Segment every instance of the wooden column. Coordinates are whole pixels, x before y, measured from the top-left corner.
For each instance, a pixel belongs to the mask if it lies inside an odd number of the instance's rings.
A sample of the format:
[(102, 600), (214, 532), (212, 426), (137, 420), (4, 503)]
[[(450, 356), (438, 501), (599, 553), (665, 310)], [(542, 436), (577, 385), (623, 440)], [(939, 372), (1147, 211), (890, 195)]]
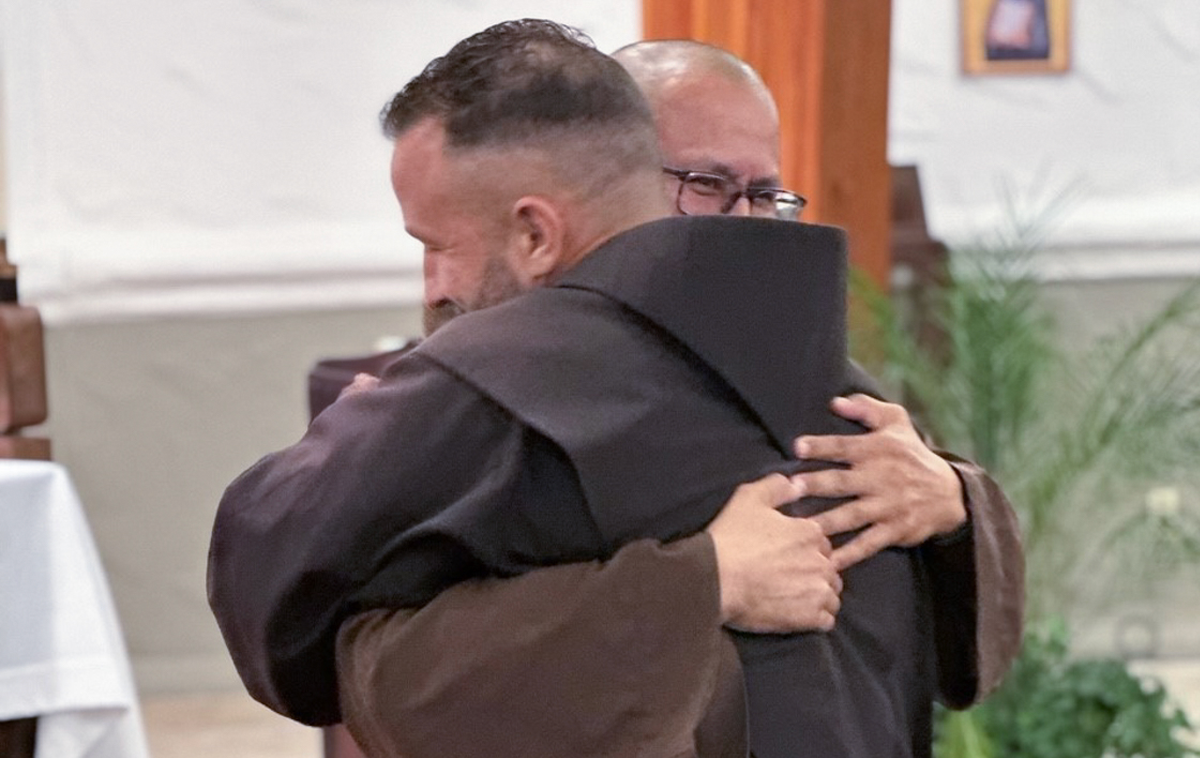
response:
[(887, 158), (887, 111), (891, 0), (643, 0), (643, 36), (647, 39), (691, 38), (717, 45), (741, 57), (758, 70), (779, 103), (781, 124), (781, 171), (785, 185), (795, 188), (809, 199), (804, 219), (847, 228), (851, 243), (851, 262), (885, 287), (890, 269), (891, 178)]

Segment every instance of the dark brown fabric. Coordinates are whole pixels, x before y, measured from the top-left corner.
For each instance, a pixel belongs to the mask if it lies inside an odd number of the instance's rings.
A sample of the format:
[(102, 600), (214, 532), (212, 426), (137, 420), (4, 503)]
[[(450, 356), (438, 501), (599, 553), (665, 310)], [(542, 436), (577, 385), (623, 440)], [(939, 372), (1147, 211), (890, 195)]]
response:
[(34, 758), (36, 743), (37, 717), (4, 721), (0, 721), (0, 758)]
[[(1023, 625), (1024, 589), (1023, 553), (1015, 514), (999, 487), (980, 467), (951, 454), (939, 451), (960, 477), (970, 517), (967, 527), (950, 541), (936, 540), (926, 546), (937, 628), (939, 700), (952, 708), (965, 708), (979, 701), (997, 687), (1019, 652)], [(446, 677), (458, 677), (457, 687), (472, 688), (471, 672), (500, 646), (504, 655), (520, 658), (538, 647), (548, 628), (561, 639), (574, 640), (580, 658), (589, 655), (591, 637), (604, 633), (605, 625), (593, 625), (594, 619), (564, 616), (557, 594), (545, 599), (557, 616), (553, 625), (541, 619), (507, 616), (495, 635), (466, 651)], [(638, 560), (614, 560), (604, 567), (607, 581), (584, 581), (594, 575), (590, 568), (559, 567), (554, 570), (572, 596), (584, 595), (600, 607), (609, 601), (603, 593), (627, 583), (632, 585), (654, 575), (656, 559), (642, 547)], [(425, 618), (442, 613), (451, 614), (462, 624), (473, 624), (472, 617), (490, 604), (510, 602), (524, 592), (523, 585), (510, 587), (508, 582), (490, 582), (473, 590), (449, 590), (437, 604), (422, 611)], [(435, 624), (405, 625), (406, 614), (396, 614), (388, 620), (389, 631), (411, 655), (441, 656), (440, 642), (429, 633)], [(312, 372), (309, 386), (317, 376), (328, 385), (322, 392), (333, 399), (363, 366), (388, 364), (401, 352), (352, 359), (354, 371)], [(880, 396), (882, 390), (857, 364), (850, 364), (850, 390)], [(365, 685), (359, 688), (355, 708), (377, 708), (376, 698), (392, 703), (395, 692), (382, 693)], [(645, 634), (693, 634), (700, 630), (676, 630), (652, 611), (646, 617)], [(731, 675), (738, 686), (724, 688), (735, 693), (738, 707), (744, 708), (740, 664), (734, 659)], [(714, 572), (697, 565), (698, 572), (676, 578), (697, 584)], [(708, 717), (702, 724), (708, 728), (729, 722), (727, 718)], [(378, 655), (372, 665), (388, 666), (388, 655)], [(697, 744), (724, 744), (719, 739), (699, 740)], [(521, 647), (514, 647), (513, 638), (525, 641)], [(356, 644), (343, 639), (344, 647)]]
[(47, 419), (47, 406), (43, 330), (39, 312), (35, 308), (0, 302), (0, 434), (39, 424)]
[(379, 377), (389, 365), (418, 344), (418, 340), (411, 340), (405, 346), (396, 350), (360, 356), (341, 358), (329, 358), (318, 361), (310, 371), (307, 377), (308, 400), (310, 419), (315, 417), (336, 400), (341, 391), (354, 380), (356, 375), (364, 373)]
[(947, 453), (940, 452), (960, 477), (970, 518), (970, 531), (960, 539), (947, 542), (933, 541), (924, 548), (931, 577), (935, 604), (939, 609), (936, 619), (939, 668), (939, 687), (943, 703), (961, 709), (981, 700), (997, 688), (1020, 651), (1024, 618), (1025, 590), (1025, 561), (1017, 516), (999, 486), (977, 465)]
[[(334, 652), (337, 629), (350, 614), (369, 608), (419, 607), (455, 582), (483, 574), (515, 575), (543, 565), (607, 557), (628, 541), (648, 537), (668, 541), (700, 531), (738, 484), (794, 463), (787, 444), (792, 434), (838, 429), (838, 419), (811, 398), (832, 396), (844, 378), (844, 232), (829, 227), (724, 217), (665, 219), (625, 232), (595, 251), (558, 286), (538, 289), (504, 304), (458, 318), (386, 370), (377, 389), (338, 400), (313, 421), (301, 442), (263, 458), (229, 486), (217, 510), (209, 555), (209, 599), (236, 666), (253, 697), (298, 720), (316, 725), (338, 721)], [(690, 315), (697, 293), (739, 304), (704, 316)], [(770, 373), (789, 388), (805, 384), (804, 394), (774, 390)], [(721, 335), (670, 333), (666, 328), (721, 331)], [(768, 290), (757, 284), (766, 270), (777, 271)], [(805, 397), (819, 417), (805, 420)], [(671, 295), (653, 303), (657, 289)]]
[[(603, 558), (634, 539), (668, 541), (699, 532), (739, 483), (794, 464), (789, 443), (793, 435), (849, 429), (820, 402), (812, 419), (793, 388), (808, 382), (805, 398), (830, 397), (845, 379), (840, 329), (842, 284), (817, 275), (845, 273), (841, 233), (781, 222), (709, 218), (665, 220), (625, 233), (597, 251), (565, 282), (457, 320), (385, 371), (378, 389), (341, 399), (316, 418), (301, 442), (265, 458), (231, 485), (218, 510), (210, 552), (209, 597), (238, 669), (255, 698), (311, 724), (338, 720), (335, 656), (337, 629), (363, 609), (420, 607), (465, 578), (518, 575), (548, 564)], [(736, 636), (745, 674), (752, 749), (760, 756), (927, 756), (934, 683), (934, 626), (920, 551), (892, 549), (848, 569), (840, 623), (832, 633)], [(696, 292), (723, 307), (696, 315)], [(820, 321), (820, 314), (837, 314), (833, 327)]]
[[(415, 659), (438, 672), (440, 688), (469, 692), (477, 690), (481, 672), (493, 670), (498, 656), (508, 665), (529, 665), (529, 672), (545, 689), (558, 690), (578, 679), (571, 669), (604, 648), (613, 622), (590, 611), (610, 606), (611, 595), (623, 587), (638, 587), (668, 575), (675, 583), (675, 599), (681, 586), (696, 595), (716, 573), (700, 560), (685, 568), (678, 559), (638, 544), (620, 551), (615, 559), (600, 569), (583, 564), (544, 569), (519, 580), (483, 582), (450, 590), (420, 613), (421, 623), (409, 623), (412, 613), (366, 614), (347, 625), (361, 625), (374, 615), (372, 633), (343, 634), (339, 651), (344, 709), (359, 735), (383, 755), (393, 755), (399, 743), (411, 747), (418, 741), (403, 726), (412, 720), (410, 681), (397, 675)], [(995, 689), (1020, 649), (1023, 610), (1023, 562), (1017, 520), (999, 487), (976, 465), (942, 452), (962, 480), (970, 524), (952, 540), (935, 540), (924, 548), (929, 566), (938, 653), (939, 699), (951, 707), (967, 707)], [(744, 756), (745, 696), (740, 663), (727, 642), (719, 659), (718, 688), (703, 716), (685, 709), (684, 717), (697, 718), (695, 747), (697, 756)], [(663, 640), (696, 638), (715, 622), (673, 612), (671, 603), (650, 602), (635, 611), (641, 620), (640, 633)], [(392, 362), (400, 352), (351, 361), (353, 367), (323, 363), (309, 376), (328, 385), (323, 391), (330, 402), (357, 371)], [(413, 755), (437, 754), (443, 735), (456, 733), (460, 709), (449, 709), (442, 715), (426, 713), (420, 733), (429, 737)], [(506, 686), (492, 678), (497, 701), (526, 703), (522, 690), (527, 677), (517, 677)], [(881, 396), (879, 387), (859, 366), (851, 364), (848, 390)], [(552, 667), (538, 653), (548, 638), (575, 651)], [(554, 754), (538, 742), (547, 732), (536, 728), (515, 738), (533, 754)], [(471, 646), (446, 642), (484, 622), (488, 635), (470, 635)], [(609, 666), (629, 665), (631, 672), (648, 670), (643, 659), (610, 658)], [(587, 710), (602, 721), (619, 717), (602, 701)], [(640, 755), (636, 747), (617, 740), (606, 755)], [(687, 671), (707, 670), (711, 663), (684, 662)], [(692, 690), (682, 689), (673, 696), (687, 704)], [(498, 619), (482, 610), (510, 609)], [(479, 743), (479, 754), (492, 754), (494, 747)], [(662, 683), (681, 683), (681, 676), (667, 676)], [(511, 744), (514, 734), (505, 733), (502, 742)], [(360, 676), (368, 665), (371, 677)], [(439, 624), (439, 614), (451, 621)], [(545, 573), (547, 580), (530, 580)]]
[[(715, 591), (715, 561), (708, 535), (699, 535), (664, 547), (644, 540), (627, 546), (607, 565), (593, 563), (551, 567), (506, 581), (482, 580), (453, 587), (420, 611), (371, 611), (352, 618), (342, 629), (338, 643), (339, 687), (347, 725), (371, 758), (600, 758), (637, 756), (739, 758), (746, 755), (744, 694), (734, 646), (719, 629), (719, 599)], [(421, 642), (437, 639), (436, 655)]]
[[(513, 580), (476, 582), (446, 591), (412, 620), (412, 612), (364, 614), (348, 623), (339, 641), (339, 677), (346, 717), (372, 756), (437, 755), (445, 735), (458, 733), (463, 720), (492, 719), (494, 703), (514, 704), (554, 723), (583, 716), (611, 724), (621, 717), (617, 699), (593, 696), (585, 709), (574, 710), (578, 698), (530, 700), (525, 695), (531, 679), (546, 693), (567, 690), (582, 678), (578, 669), (603, 657), (607, 685), (653, 672), (656, 678), (643, 680), (627, 692), (660, 707), (668, 696), (681, 705), (669, 733), (658, 737), (676, 740), (689, 731), (681, 721), (695, 719), (695, 754), (701, 758), (744, 756), (745, 704), (740, 664), (728, 642), (717, 650), (716, 690), (702, 713), (695, 710), (701, 674), (712, 670), (714, 647), (698, 643), (720, 622), (717, 613), (688, 612), (689, 602), (709, 608), (717, 573), (703, 534), (666, 547), (640, 542), (621, 550), (607, 565), (577, 564), (544, 569)], [(940, 698), (951, 707), (967, 707), (995, 689), (1019, 651), (1023, 614), (1023, 562), (1017, 521), (1003, 493), (981, 468), (941, 452), (960, 476), (971, 515), (969, 528), (954, 539), (926, 545), (937, 612)], [(472, 693), (487, 685), (491, 702), (479, 705), (473, 697), (469, 714), (458, 707), (417, 710), (413, 704), (430, 672), (436, 672), (438, 692), (453, 704), (453, 693)], [(535, 728), (517, 733), (480, 732), (481, 738), (522, 745), (513, 755), (556, 755), (554, 749), (576, 749), (574, 743), (538, 744), (561, 729), (542, 730), (535, 719)], [(631, 655), (611, 655), (612, 640), (629, 633), (631, 623), (644, 643), (680, 641), (670, 658), (650, 661)], [(662, 755), (624, 739), (612, 742), (610, 752), (581, 752), (577, 755)], [(641, 588), (642, 605), (626, 604), (628, 617), (596, 612), (629, 598), (629, 588)], [(492, 755), (494, 746), (478, 740), (479, 755)], [(546, 644), (554, 647), (554, 658), (539, 654)], [(572, 711), (566, 715), (552, 711), (564, 704)], [(681, 671), (662, 673), (667, 665), (681, 666)], [(592, 684), (591, 695), (605, 691)], [(667, 696), (667, 685), (680, 687)]]
[[(922, 431), (922, 439), (952, 466), (961, 483), (970, 522), (950, 539), (932, 539), (921, 548), (927, 566), (934, 612), (939, 701), (952, 708), (965, 708), (975, 704), (997, 688), (1019, 654), (1023, 632), (1025, 599), (1024, 558), (1020, 528), (1016, 514), (1000, 487), (981, 467), (952, 453), (938, 449)], [(886, 399), (876, 380), (852, 360), (849, 370), (850, 390)]]

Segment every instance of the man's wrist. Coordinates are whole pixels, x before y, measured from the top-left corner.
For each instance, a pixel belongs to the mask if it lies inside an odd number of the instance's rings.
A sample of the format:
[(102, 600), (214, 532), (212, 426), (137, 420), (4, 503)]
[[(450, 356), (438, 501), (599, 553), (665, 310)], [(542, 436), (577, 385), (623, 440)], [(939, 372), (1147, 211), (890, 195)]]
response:
[(731, 575), (729, 566), (722, 564), (718, 547), (711, 534), (704, 532), (702, 537), (707, 541), (711, 555), (713, 582), (716, 586), (719, 612), (722, 624), (726, 624), (736, 619), (741, 612), (743, 600), (740, 586), (735, 577)]
[(934, 545), (945, 546), (954, 544), (966, 538), (971, 534), (972, 524), (970, 501), (966, 484), (957, 466), (952, 462), (943, 458), (948, 467), (954, 475), (958, 493), (958, 501), (962, 509), (962, 519), (951, 528), (945, 531), (937, 533), (929, 539)]

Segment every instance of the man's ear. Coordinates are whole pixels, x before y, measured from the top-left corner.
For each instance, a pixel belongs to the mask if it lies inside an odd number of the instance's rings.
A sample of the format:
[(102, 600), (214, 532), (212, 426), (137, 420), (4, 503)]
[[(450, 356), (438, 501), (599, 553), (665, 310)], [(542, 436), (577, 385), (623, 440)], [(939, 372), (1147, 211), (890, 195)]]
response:
[(565, 246), (565, 220), (559, 207), (543, 197), (533, 195), (520, 197), (512, 207), (516, 237), (515, 253), (518, 259), (513, 263), (528, 283), (540, 284), (555, 271), (563, 261)]

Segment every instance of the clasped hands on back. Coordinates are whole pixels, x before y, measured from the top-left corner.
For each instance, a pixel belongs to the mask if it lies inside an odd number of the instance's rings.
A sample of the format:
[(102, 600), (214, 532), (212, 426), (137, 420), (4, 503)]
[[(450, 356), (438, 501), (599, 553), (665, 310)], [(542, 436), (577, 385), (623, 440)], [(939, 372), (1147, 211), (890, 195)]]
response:
[[(859, 422), (868, 430), (860, 435), (801, 436), (793, 444), (797, 458), (842, 463), (846, 468), (830, 468), (791, 475), (773, 474), (740, 486), (706, 529), (716, 552), (723, 620), (728, 627), (762, 633), (833, 629), (841, 603), (843, 570), (889, 547), (912, 547), (962, 528), (968, 518), (960, 480), (951, 466), (924, 443), (903, 406), (857, 394), (833, 399), (831, 409), (840, 416)], [(777, 509), (804, 496), (854, 498), (810, 518), (789, 517)], [(860, 532), (835, 549), (829, 538), (852, 531)]]

